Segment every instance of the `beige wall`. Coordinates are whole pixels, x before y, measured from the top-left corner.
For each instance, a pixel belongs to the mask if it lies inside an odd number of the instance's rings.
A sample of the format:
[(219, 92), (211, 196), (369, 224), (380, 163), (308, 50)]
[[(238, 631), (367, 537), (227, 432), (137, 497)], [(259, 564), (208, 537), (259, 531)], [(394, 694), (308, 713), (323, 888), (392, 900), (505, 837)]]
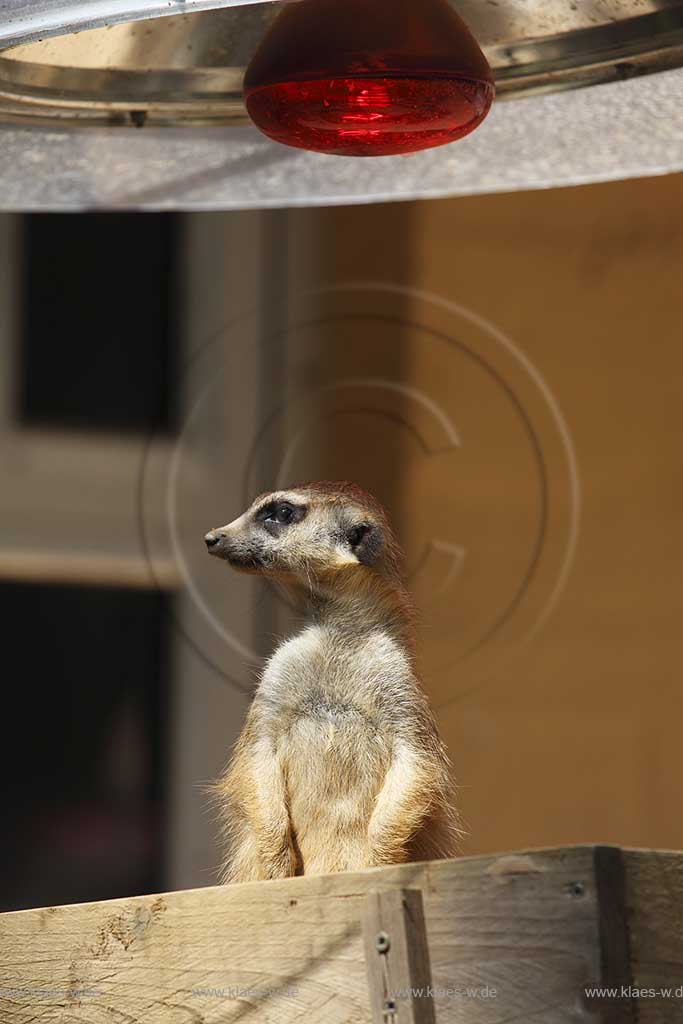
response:
[[(683, 253), (683, 178), (676, 176), (575, 189), (293, 214), (292, 261), (310, 244), (316, 245), (319, 283), (380, 282), (402, 285), (399, 295), (375, 290), (346, 297), (357, 322), (335, 346), (337, 326), (321, 325), (318, 352), (308, 355), (307, 378), (384, 380), (321, 427), (317, 454), (301, 461), (330, 473), (354, 473), (389, 502), (406, 548), (421, 612), (421, 662), (459, 778), (469, 853), (547, 844), (601, 841), (683, 848), (681, 710), (681, 639), (683, 348), (681, 321)], [(462, 307), (450, 310), (405, 288), (422, 290)], [(443, 439), (440, 417), (460, 435), (456, 444)], [(395, 390), (402, 381), (412, 394)]]

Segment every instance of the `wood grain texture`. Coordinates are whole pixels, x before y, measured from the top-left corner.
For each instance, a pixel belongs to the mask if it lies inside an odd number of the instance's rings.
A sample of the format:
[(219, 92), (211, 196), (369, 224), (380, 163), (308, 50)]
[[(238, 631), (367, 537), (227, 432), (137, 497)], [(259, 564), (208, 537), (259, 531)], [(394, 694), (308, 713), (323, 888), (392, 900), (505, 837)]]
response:
[(601, 954), (592, 847), (579, 847), (373, 869), (363, 872), (202, 889), (71, 906), (17, 912), (0, 916), (0, 1019), (3, 1024), (105, 1024), (226, 1024), (235, 1020), (273, 1024), (304, 1020), (309, 1024), (365, 1024), (371, 1020), (362, 925), (367, 892), (417, 888), (422, 891), (438, 1023), (498, 1024), (596, 1021), (583, 1000), (583, 987), (600, 982)]
[(632, 850), (625, 852), (626, 894), (629, 916), (633, 985), (639, 994), (637, 998), (639, 1024), (672, 1024), (683, 1021), (683, 854), (657, 851)]
[(369, 995), (373, 1024), (384, 1024), (388, 1020), (400, 1024), (435, 1024), (433, 989), (422, 894), (418, 889), (396, 889), (385, 892), (369, 892), (366, 898), (363, 924)]

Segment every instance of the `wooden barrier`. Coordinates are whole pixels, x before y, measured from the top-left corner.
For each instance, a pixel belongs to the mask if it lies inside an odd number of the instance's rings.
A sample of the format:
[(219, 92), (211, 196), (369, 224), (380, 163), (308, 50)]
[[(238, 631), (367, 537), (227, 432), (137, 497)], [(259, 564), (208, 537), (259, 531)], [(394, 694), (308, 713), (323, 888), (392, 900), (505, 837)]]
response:
[(683, 1021), (683, 854), (590, 845), (374, 869), (362, 872), (201, 889), (0, 914), (0, 1023), (7, 1024), (224, 1024), (235, 1021), (270, 1024), (358, 1024), (362, 1022), (406, 1024), (552, 1024), (601, 1021), (627, 1024)]

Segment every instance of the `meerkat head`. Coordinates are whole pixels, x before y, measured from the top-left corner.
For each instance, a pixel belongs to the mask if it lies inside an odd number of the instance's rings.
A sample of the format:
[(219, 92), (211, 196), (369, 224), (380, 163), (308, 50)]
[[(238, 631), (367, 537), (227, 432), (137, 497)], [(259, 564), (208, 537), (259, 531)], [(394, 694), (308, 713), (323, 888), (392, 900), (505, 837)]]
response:
[(397, 575), (400, 555), (383, 508), (374, 498), (352, 484), (320, 482), (265, 494), (257, 498), (245, 513), (227, 525), (210, 531), (204, 537), (209, 553), (224, 559), (239, 570), (309, 582), (316, 580), (330, 582), (341, 573), (370, 573), (393, 577)]

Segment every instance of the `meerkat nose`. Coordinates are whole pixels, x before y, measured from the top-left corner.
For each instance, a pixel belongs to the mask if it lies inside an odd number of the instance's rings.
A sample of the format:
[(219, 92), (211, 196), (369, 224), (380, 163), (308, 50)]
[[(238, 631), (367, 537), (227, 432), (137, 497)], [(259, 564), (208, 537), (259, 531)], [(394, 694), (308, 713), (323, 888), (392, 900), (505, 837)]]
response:
[(205, 535), (205, 542), (208, 549), (212, 548), (218, 544), (220, 537), (216, 532), (211, 531)]

